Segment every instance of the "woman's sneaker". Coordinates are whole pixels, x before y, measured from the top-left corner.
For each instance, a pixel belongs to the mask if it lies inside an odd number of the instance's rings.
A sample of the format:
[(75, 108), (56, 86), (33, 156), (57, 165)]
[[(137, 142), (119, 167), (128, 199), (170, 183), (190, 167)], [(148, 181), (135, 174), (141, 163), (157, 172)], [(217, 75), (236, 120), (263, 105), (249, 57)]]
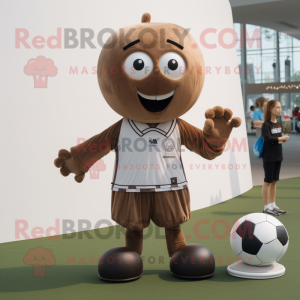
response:
[(288, 214), (288, 212), (280, 209), (279, 207), (276, 207), (272, 210), (279, 215), (284, 215)]
[(263, 214), (264, 213), (274, 216), (279, 216), (279, 214), (275, 211), (268, 208), (267, 208), (263, 210)]

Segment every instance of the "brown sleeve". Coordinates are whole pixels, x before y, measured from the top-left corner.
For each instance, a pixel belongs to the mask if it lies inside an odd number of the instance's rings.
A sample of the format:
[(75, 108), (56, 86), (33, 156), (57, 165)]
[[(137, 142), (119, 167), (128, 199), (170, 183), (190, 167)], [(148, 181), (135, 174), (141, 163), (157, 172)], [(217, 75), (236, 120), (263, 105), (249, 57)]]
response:
[(194, 126), (179, 118), (177, 118), (177, 122), (179, 127), (181, 142), (182, 145), (186, 146), (187, 149), (196, 153), (206, 159), (211, 160), (222, 154), (223, 150), (214, 146), (209, 143), (209, 139), (206, 139), (204, 135), (202, 130)]
[(71, 155), (79, 169), (85, 173), (88, 172), (89, 168), (97, 161), (106, 155), (112, 150), (117, 148), (118, 140), (119, 135), (123, 119), (112, 125), (108, 128), (102, 132), (94, 136), (82, 143), (78, 145), (71, 148)]

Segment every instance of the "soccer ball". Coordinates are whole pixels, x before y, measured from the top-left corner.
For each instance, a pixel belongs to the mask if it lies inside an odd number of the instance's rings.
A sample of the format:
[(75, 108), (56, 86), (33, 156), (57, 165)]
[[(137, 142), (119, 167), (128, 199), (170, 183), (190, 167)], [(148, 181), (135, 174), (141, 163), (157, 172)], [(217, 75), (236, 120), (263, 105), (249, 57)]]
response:
[(288, 248), (289, 238), (287, 231), (283, 224), (277, 219), (270, 215), (262, 213), (253, 213), (242, 217), (234, 225), (230, 234), (230, 243), (233, 251), (243, 262), (250, 265), (261, 266), (271, 265), (272, 264), (279, 261), (283, 256)]

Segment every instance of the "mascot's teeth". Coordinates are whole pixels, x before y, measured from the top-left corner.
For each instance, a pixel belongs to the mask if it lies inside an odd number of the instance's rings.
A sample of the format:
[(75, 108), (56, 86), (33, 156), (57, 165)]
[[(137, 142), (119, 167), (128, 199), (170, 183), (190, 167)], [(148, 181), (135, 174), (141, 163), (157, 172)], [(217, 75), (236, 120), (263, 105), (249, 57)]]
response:
[(162, 95), (149, 96), (141, 93), (142, 92), (137, 91), (138, 94), (144, 98), (148, 100), (163, 100), (168, 98), (172, 96), (173, 95), (174, 95), (175, 90), (172, 91), (172, 92)]

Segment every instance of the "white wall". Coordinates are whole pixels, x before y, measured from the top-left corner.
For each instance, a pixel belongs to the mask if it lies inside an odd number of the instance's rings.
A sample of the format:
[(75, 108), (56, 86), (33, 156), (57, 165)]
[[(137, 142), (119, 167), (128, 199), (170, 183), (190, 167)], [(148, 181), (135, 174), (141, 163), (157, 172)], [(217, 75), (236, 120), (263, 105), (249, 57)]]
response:
[[(202, 128), (205, 120), (204, 115), (205, 110), (216, 105), (232, 108), (235, 116), (240, 116), (244, 122), (241, 127), (233, 130), (230, 140), (246, 141), (246, 152), (229, 150), (220, 157), (212, 161), (206, 161), (197, 155), (186, 150), (182, 155), (185, 169), (190, 188), (192, 210), (203, 208), (229, 199), (247, 191), (252, 187), (251, 173), (239, 75), (232, 72), (237, 65), (236, 48), (225, 49), (218, 43), (218, 35), (223, 28), (234, 28), (229, 1), (220, 0), (150, 1), (55, 1), (27, 1), (1, 2), (0, 17), (4, 26), (0, 27), (2, 42), (1, 69), (1, 142), (1, 229), (0, 243), (25, 239), (22, 235), (17, 238), (15, 234), (15, 221), (21, 219), (28, 223), (27, 235), (32, 238), (31, 229), (38, 226), (42, 232), (50, 226), (54, 226), (56, 218), (60, 228), (57, 233), (62, 233), (62, 219), (72, 219), (77, 226), (79, 218), (90, 220), (93, 229), (97, 221), (103, 219), (110, 220), (110, 185), (114, 160), (114, 152), (104, 158), (106, 170), (100, 173), (100, 179), (89, 179), (89, 173), (82, 184), (76, 183), (71, 175), (65, 179), (53, 165), (59, 149), (68, 149), (77, 143), (77, 138), (88, 138), (102, 131), (121, 118), (106, 104), (98, 86), (96, 74), (91, 74), (96, 66), (101, 49), (94, 37), (96, 49), (86, 48), (65, 49), (62, 35), (62, 49), (50, 49), (47, 45), (41, 49), (37, 49), (32, 46), (32, 39), (36, 36), (49, 37), (57, 34), (57, 28), (74, 28), (80, 35), (80, 28), (91, 28), (96, 36), (103, 27), (115, 29), (139, 22), (143, 13), (148, 12), (152, 15), (152, 22), (174, 23), (186, 28), (190, 28), (204, 55), (206, 66), (211, 66), (212, 74), (207, 74), (203, 91), (197, 103), (183, 118), (193, 125)], [(51, 59), (58, 70), (57, 76), (48, 78), (47, 88), (34, 88), (33, 76), (29, 76), (24, 73), (24, 68), (28, 61), (41, 55)], [(15, 45), (15, 28), (25, 28), (29, 33), (28, 43), (32, 49), (25, 49), (24, 45), (17, 49)], [(207, 28), (217, 28), (217, 34), (207, 34), (206, 43), (216, 43), (216, 49), (207, 49), (199, 41), (200, 33)], [(70, 66), (78, 66), (79, 75), (69, 75)], [(228, 170), (228, 164), (240, 165), (240, 169)], [(233, 40), (231, 34), (226, 34), (224, 42), (229, 43)], [(80, 74), (84, 66), (89, 74)], [(226, 65), (230, 70), (231, 74), (225, 74)], [(218, 75), (215, 67), (221, 67)], [(208, 164), (212, 164), (212, 170), (208, 169)], [(226, 166), (224, 170), (220, 169), (222, 164)], [(215, 164), (221, 165), (217, 171)], [(206, 170), (201, 166), (206, 163)], [(196, 165), (201, 164), (198, 170)]]

